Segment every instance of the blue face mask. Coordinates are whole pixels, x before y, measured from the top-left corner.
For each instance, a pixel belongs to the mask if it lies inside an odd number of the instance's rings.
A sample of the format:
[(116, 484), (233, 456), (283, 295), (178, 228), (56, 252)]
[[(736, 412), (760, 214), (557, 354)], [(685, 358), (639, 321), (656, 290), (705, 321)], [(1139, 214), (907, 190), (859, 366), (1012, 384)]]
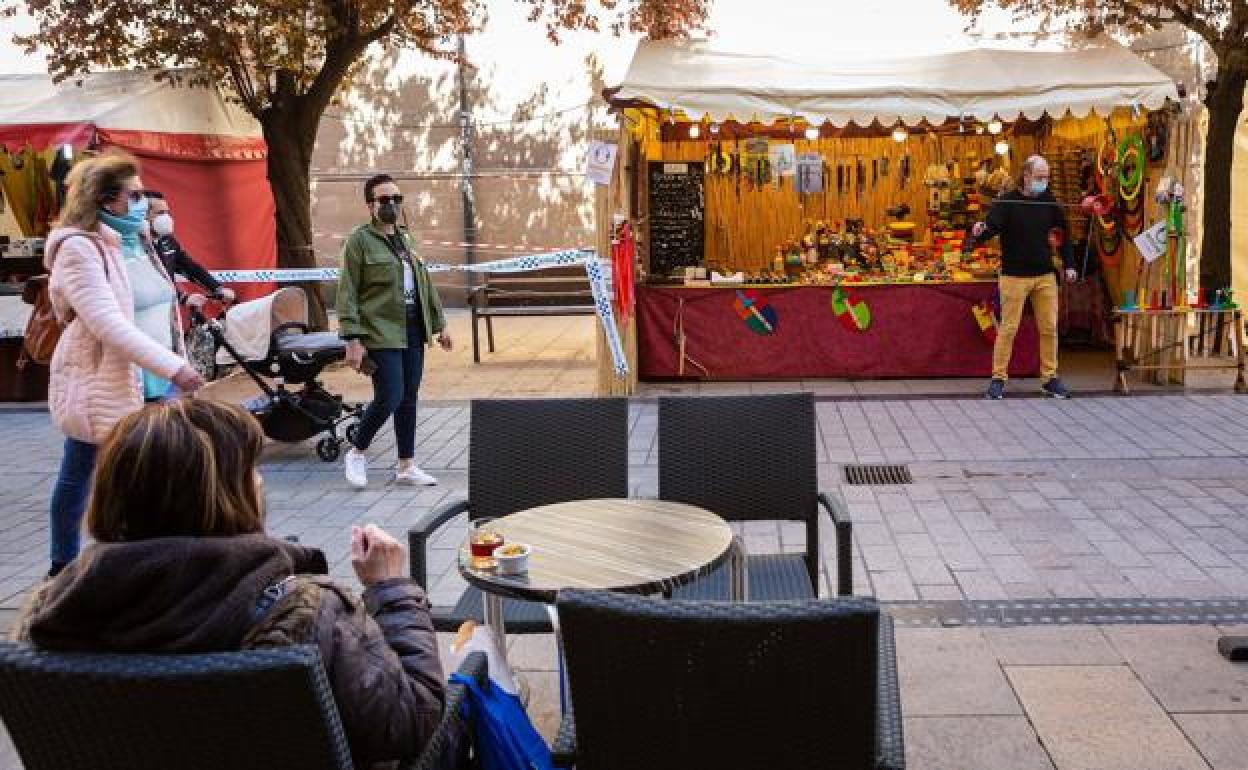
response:
[(139, 201), (129, 200), (127, 214), (119, 216), (102, 207), (99, 212), (99, 217), (102, 222), (114, 230), (125, 239), (136, 235), (143, 226), (150, 203), (146, 197), (142, 197)]
[(1042, 194), (1047, 190), (1048, 182), (1047, 180), (1033, 180), (1030, 184), (1030, 192), (1034, 195), (1038, 195)]
[(145, 220), (150, 206), (150, 200), (145, 196), (138, 201), (128, 200), (128, 211), (127, 218), (141, 220)]

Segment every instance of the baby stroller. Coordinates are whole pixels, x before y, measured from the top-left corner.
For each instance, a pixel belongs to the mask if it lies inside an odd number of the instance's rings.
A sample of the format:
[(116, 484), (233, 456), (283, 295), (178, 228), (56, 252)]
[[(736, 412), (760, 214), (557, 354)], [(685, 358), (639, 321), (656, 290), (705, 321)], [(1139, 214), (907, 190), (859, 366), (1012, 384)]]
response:
[[(345, 342), (332, 332), (308, 333), (307, 295), (299, 288), (288, 287), (262, 298), (231, 307), (225, 314), (225, 320), (204, 318), (196, 311), (194, 321), (206, 327), (217, 343), (217, 363), (239, 365), (264, 393), (243, 405), (260, 421), (264, 434), (276, 441), (294, 443), (325, 433), (316, 446), (317, 455), (325, 462), (333, 462), (341, 456), (343, 440), (339, 435), (339, 427), (348, 420), (358, 419), (363, 410), (362, 405), (345, 405), (341, 397), (326, 390), (316, 378), (327, 365), (345, 359)], [(346, 440), (353, 440), (357, 424), (353, 422), (345, 429)], [(301, 385), (300, 390), (290, 390), (287, 385)]]

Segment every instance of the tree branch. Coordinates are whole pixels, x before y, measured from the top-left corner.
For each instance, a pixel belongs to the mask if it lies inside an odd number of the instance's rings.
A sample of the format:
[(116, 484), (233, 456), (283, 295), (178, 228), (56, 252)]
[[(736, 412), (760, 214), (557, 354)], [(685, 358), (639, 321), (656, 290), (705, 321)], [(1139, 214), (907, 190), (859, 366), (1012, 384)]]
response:
[(1198, 34), (1215, 49), (1221, 46), (1224, 41), (1222, 33), (1206, 19), (1199, 16), (1178, 0), (1160, 0), (1160, 4), (1172, 13), (1175, 20)]

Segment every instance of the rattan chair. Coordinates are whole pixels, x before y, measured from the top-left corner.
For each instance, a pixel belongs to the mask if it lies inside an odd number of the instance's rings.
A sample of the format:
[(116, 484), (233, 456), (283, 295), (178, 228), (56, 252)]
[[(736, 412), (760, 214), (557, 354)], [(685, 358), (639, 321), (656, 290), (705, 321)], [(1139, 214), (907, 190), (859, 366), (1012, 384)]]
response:
[[(665, 397), (658, 400), (659, 498), (703, 507), (730, 521), (799, 521), (805, 524), (805, 552), (798, 554), (750, 554), (748, 561), (748, 598), (754, 600), (815, 598), (819, 595), (819, 509), (826, 510), (835, 526), (837, 553), (837, 594), (852, 595), (852, 529), (847, 510), (841, 500), (818, 492), (815, 409), (811, 393), (715, 397)], [(677, 588), (674, 597), (690, 599), (728, 599), (730, 582), (726, 566), (704, 578)]]
[[(628, 497), (627, 400), (622, 398), (584, 399), (558, 399), (476, 400), (471, 403), (471, 432), (468, 500), (455, 500), (434, 510), (409, 531), (411, 576), (423, 586), (427, 586), (428, 546), (433, 535), (450, 520), (466, 512), (471, 520), (500, 517), (539, 505), (582, 499)], [(541, 604), (508, 599), (504, 601), (504, 618), (508, 633), (549, 632), (552, 627), (545, 607)], [(467, 619), (483, 621), (482, 598), (479, 589), (469, 587), (451, 608), (434, 607), (434, 627), (440, 631), (454, 631)]]
[(572, 703), (553, 748), (556, 766), (592, 770), (686, 770), (690, 768), (816, 770), (904, 769), (904, 742), (891, 617), (880, 613), (875, 600), (860, 598), (738, 603), (657, 599), (605, 592), (570, 590), (559, 593), (558, 610)]
[[(351, 754), (318, 650), (311, 647), (203, 654), (166, 655), (48, 652), (23, 644), (0, 642), (0, 713), (26, 770), (194, 770), (298, 768), (305, 770), (348, 770), (353, 767)], [(421, 755), (402, 764), (404, 770), (442, 770), (464, 766), (468, 749), (467, 731), (458, 710), (466, 688), (451, 683), (441, 724)], [(485, 655), (478, 653), (465, 660), (460, 672), (484, 682), (487, 675)]]

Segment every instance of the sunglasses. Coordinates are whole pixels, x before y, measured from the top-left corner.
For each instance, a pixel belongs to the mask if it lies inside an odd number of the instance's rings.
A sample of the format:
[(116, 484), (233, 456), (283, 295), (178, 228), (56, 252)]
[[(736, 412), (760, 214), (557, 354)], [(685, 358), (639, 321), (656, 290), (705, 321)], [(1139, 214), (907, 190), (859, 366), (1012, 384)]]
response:
[(391, 204), (399, 205), (403, 203), (404, 199), (404, 195), (398, 194), (399, 195), (379, 196), (373, 199), (375, 202), (382, 205)]

